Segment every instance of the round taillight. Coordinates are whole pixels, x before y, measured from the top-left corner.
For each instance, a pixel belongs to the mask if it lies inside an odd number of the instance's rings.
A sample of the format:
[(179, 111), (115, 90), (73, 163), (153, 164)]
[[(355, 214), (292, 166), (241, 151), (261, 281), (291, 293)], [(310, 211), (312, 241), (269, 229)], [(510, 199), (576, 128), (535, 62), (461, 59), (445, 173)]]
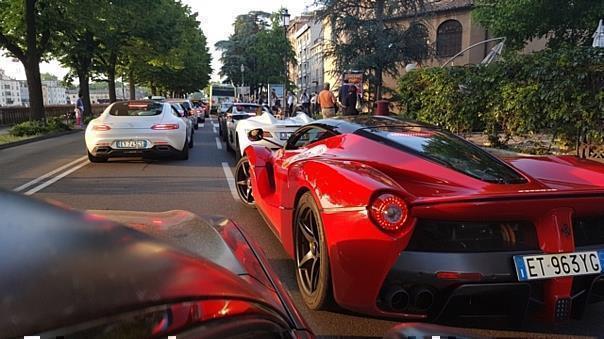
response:
[(375, 223), (383, 230), (389, 232), (396, 232), (401, 230), (407, 219), (409, 210), (405, 201), (401, 198), (393, 194), (385, 193), (376, 197), (373, 201), (370, 207), (370, 214)]

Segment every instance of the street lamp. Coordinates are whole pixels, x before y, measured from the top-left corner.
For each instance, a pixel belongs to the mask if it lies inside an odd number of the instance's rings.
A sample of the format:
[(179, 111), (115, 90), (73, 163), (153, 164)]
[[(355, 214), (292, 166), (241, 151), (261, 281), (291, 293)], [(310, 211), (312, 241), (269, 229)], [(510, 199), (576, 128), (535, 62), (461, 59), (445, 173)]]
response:
[(241, 72), (241, 88), (240, 86), (241, 94), (241, 99), (243, 99), (243, 95), (244, 79), (244, 74), (245, 68), (244, 64), (241, 64), (240, 68)]
[[(287, 110), (287, 97), (286, 99), (287, 91), (287, 86), (289, 79), (287, 54), (285, 54), (284, 58), (285, 58), (284, 62), (285, 66), (285, 79), (283, 93), (283, 102), (284, 114), (286, 114)], [(285, 38), (287, 44), (287, 33), (288, 27), (290, 23), (290, 17), (291, 17), (286, 8), (284, 8), (281, 13), (282, 24), (283, 24)]]

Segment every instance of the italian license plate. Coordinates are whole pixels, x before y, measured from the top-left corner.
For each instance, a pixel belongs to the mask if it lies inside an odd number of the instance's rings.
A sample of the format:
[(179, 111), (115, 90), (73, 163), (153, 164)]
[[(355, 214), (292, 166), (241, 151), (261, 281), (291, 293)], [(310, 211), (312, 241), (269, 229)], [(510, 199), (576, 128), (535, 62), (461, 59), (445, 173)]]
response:
[(600, 274), (604, 265), (604, 251), (591, 251), (587, 252), (582, 252), (542, 255), (514, 256), (514, 261), (519, 281), (542, 279), (573, 276), (595, 274)]
[(116, 147), (122, 149), (145, 149), (147, 144), (145, 140), (120, 140), (116, 142)]

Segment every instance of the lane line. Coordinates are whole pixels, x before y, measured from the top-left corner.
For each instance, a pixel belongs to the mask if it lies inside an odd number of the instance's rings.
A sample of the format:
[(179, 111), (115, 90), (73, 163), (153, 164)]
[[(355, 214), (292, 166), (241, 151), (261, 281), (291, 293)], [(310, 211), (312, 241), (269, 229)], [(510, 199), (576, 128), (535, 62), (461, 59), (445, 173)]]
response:
[(20, 186), (14, 189), (13, 191), (18, 192), (19, 192), (35, 184), (44, 180), (49, 177), (74, 165), (78, 163), (87, 159), (87, 155), (77, 159), (52, 171), (47, 173)]
[(222, 150), (223, 148), (221, 141), (218, 137), (215, 138), (216, 142), (216, 145), (218, 149), (218, 150)]
[(222, 162), (222, 165), (226, 178), (229, 188), (233, 197), (236, 201), (239, 200), (238, 194), (237, 194), (236, 190), (236, 186), (235, 179), (231, 171), (231, 169), (228, 163), (226, 162)]
[(35, 187), (24, 193), (26, 195), (32, 195), (45, 188), (53, 184), (72, 173), (89, 164), (91, 162), (87, 161), (74, 167), (64, 172), (49, 180), (42, 184)]
[(217, 127), (215, 126), (213, 126), (213, 130), (214, 134), (218, 134)]

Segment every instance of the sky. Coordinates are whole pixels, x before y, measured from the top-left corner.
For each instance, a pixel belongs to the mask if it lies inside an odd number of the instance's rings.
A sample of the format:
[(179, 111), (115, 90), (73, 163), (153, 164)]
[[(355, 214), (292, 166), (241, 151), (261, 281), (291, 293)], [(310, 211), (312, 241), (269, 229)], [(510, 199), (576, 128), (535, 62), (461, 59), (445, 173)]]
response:
[[(232, 24), (238, 15), (247, 13), (253, 10), (259, 10), (269, 12), (275, 11), (282, 7), (287, 8), (289, 12), (293, 17), (302, 13), (307, 5), (312, 5), (313, 0), (183, 0), (183, 2), (189, 5), (193, 11), (198, 13), (198, 19), (201, 23), (201, 27), (208, 40), (208, 45), (212, 53), (212, 66), (214, 73), (211, 80), (219, 80), (218, 73), (221, 65), (219, 60), (220, 54), (214, 48), (214, 44), (218, 41), (227, 39), (233, 31)], [(17, 60), (9, 57), (5, 57), (4, 53), (0, 53), (0, 69), (5, 70), (6, 74), (14, 79), (25, 80), (25, 73), (21, 63)], [(62, 79), (68, 71), (62, 68), (59, 63), (55, 61), (40, 64), (41, 73), (47, 72), (55, 75)]]

